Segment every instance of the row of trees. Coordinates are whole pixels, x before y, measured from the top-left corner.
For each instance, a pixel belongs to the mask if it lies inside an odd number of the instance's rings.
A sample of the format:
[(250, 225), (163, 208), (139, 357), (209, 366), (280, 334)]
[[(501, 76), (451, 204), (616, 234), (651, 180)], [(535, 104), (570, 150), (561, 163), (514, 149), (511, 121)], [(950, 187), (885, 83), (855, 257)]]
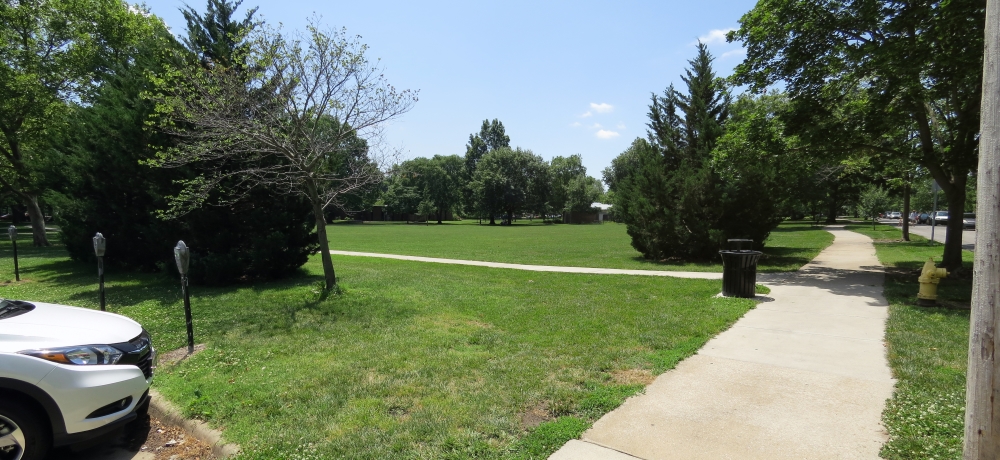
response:
[(469, 217), (487, 219), (493, 225), (497, 216), (502, 216), (509, 223), (516, 214), (527, 213), (543, 216), (586, 211), (604, 195), (603, 185), (597, 179), (588, 176), (580, 156), (556, 157), (547, 162), (529, 150), (510, 147), (510, 140), (500, 120), (484, 120), (480, 132), (471, 134), (464, 158), (455, 155), (413, 159), (401, 163), (391, 170), (383, 200), (389, 211), (395, 213), (434, 216), (439, 224), (450, 211)]
[(209, 0), (204, 13), (186, 7), (187, 37), (178, 41), (160, 19), (122, 1), (89, 0), (56, 2), (30, 1), (0, 3), (0, 94), (4, 101), (0, 106), (0, 185), (5, 202), (15, 198), (29, 213), (35, 245), (48, 245), (40, 201), (59, 209), (57, 217), (70, 255), (78, 260), (94, 257), (88, 243), (95, 231), (102, 231), (109, 241), (108, 263), (136, 269), (171, 267), (164, 257), (175, 240), (184, 239), (197, 253), (191, 267), (193, 280), (219, 283), (287, 275), (305, 262), (312, 251), (321, 250), (327, 288), (336, 282), (325, 232), (324, 210), (328, 207), (351, 207), (376, 187), (391, 156), (378, 142), (383, 123), (406, 112), (416, 100), (415, 92), (399, 91), (387, 83), (380, 68), (365, 57), (366, 46), (338, 30), (326, 30), (313, 22), (304, 35), (272, 28), (255, 18), (256, 8), (237, 18), (240, 1)]
[[(711, 76), (708, 53), (702, 46), (683, 79), (687, 87), (683, 93), (669, 87), (663, 95), (654, 95), (649, 111), (649, 139), (638, 140), (605, 171), (605, 180), (613, 193), (617, 216), (629, 223), (634, 245), (649, 257), (707, 257), (729, 236), (764, 238), (776, 215), (793, 216), (825, 214), (829, 223), (843, 210), (863, 208), (862, 193), (871, 183), (896, 193), (906, 214), (915, 206), (927, 209), (930, 180), (939, 184), (943, 193), (941, 206), (955, 216), (971, 209), (978, 153), (985, 3), (980, 0), (899, 2), (762, 0), (740, 20), (740, 28), (729, 34), (729, 41), (741, 41), (748, 53), (731, 78), (724, 81)], [(961, 219), (950, 219), (941, 265), (952, 271), (961, 271)], [(743, 84), (751, 90), (731, 101), (730, 88)], [(770, 89), (781, 84), (780, 93)]]
[[(950, 214), (959, 215), (965, 210), (970, 181), (978, 164), (978, 153), (986, 2), (981, 0), (855, 1), (824, 0), (805, 2), (790, 0), (762, 0), (740, 20), (740, 28), (729, 34), (729, 40), (743, 42), (748, 56), (737, 68), (733, 81), (759, 93), (780, 82), (789, 101), (785, 110), (774, 113), (783, 123), (783, 135), (796, 139), (798, 149), (827, 164), (833, 178), (867, 172), (885, 185), (902, 190), (907, 209), (909, 184), (916, 178), (929, 176), (940, 185)], [(962, 220), (949, 219), (942, 265), (952, 271), (961, 270)]]

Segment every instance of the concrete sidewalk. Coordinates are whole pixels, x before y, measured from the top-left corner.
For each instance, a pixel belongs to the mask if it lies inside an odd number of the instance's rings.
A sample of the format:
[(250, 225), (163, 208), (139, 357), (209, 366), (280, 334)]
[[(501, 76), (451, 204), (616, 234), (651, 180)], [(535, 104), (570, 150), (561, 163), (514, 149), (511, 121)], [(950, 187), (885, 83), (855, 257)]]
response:
[(831, 225), (836, 241), (793, 276), (770, 279), (772, 301), (759, 304), (729, 329), (708, 342), (698, 353), (657, 378), (642, 395), (628, 399), (621, 407), (599, 419), (579, 440), (571, 441), (549, 458), (554, 459), (875, 459), (887, 436), (881, 424), (881, 412), (895, 385), (886, 361), (883, 339), (888, 305), (882, 294), (884, 273), (869, 238)]
[(564, 266), (553, 266), (518, 264), (479, 261), (456, 259), (435, 258), (416, 256), (332, 250), (330, 254), (337, 255), (370, 257), (436, 263), (464, 265), (546, 272), (627, 275), (652, 276), (661, 276), (681, 278), (712, 279), (721, 279), (723, 273), (643, 270), (599, 268)]

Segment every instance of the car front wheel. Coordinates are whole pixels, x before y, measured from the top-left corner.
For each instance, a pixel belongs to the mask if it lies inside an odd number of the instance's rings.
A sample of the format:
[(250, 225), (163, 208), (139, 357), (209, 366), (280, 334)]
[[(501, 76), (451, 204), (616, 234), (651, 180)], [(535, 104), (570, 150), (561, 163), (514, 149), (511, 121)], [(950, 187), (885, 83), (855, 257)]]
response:
[(4, 401), (0, 398), (0, 460), (42, 460), (45, 456), (49, 446), (48, 433), (38, 415), (28, 407), (13, 401)]

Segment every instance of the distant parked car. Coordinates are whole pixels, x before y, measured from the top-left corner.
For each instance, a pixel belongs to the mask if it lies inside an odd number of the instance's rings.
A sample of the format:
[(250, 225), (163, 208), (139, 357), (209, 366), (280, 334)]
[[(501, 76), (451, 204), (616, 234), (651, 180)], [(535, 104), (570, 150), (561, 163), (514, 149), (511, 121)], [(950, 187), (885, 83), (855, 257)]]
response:
[(946, 225), (948, 221), (948, 211), (938, 211), (932, 214), (932, 220), (938, 225)]
[(965, 213), (963, 216), (963, 229), (976, 229), (976, 213)]
[(889, 212), (887, 217), (890, 219), (897, 219), (901, 218), (901, 213), (898, 211), (893, 211)]

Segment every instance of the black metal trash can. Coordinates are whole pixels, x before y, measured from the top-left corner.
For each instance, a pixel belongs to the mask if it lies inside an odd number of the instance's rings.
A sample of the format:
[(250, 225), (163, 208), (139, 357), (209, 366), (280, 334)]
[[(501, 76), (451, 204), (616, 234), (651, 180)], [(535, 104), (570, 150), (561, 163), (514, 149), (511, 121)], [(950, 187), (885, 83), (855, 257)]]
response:
[[(745, 239), (729, 239), (730, 249), (720, 251), (724, 266), (723, 277), (723, 296), (730, 297), (755, 298), (756, 274), (757, 264), (763, 252), (751, 250), (753, 240)], [(744, 244), (748, 245), (749, 249), (743, 249)]]

